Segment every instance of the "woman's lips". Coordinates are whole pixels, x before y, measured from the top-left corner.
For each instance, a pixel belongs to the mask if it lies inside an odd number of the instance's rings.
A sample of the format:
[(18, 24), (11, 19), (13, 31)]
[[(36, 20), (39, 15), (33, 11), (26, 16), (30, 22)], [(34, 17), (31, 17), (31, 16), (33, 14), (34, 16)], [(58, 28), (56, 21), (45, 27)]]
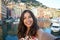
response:
[(27, 22), (25, 23), (29, 25), (33, 22), (29, 21)]

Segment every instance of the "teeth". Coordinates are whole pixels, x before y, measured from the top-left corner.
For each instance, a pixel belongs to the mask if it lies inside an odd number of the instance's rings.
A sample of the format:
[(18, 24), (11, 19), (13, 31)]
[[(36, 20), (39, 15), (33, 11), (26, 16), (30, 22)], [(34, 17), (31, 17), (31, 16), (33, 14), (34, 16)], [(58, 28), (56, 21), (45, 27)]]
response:
[(26, 23), (29, 24), (31, 23)]

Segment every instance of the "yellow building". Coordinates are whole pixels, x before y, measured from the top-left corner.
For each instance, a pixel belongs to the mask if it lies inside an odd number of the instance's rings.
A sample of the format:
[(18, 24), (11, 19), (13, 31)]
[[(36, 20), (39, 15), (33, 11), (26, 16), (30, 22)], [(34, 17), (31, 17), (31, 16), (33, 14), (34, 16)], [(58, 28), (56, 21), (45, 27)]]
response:
[(18, 5), (20, 9), (25, 10), (26, 8), (26, 4), (24, 3), (19, 3), (19, 5)]
[(43, 18), (44, 16), (44, 11), (45, 9), (41, 7), (38, 7), (37, 10), (38, 14), (37, 12), (38, 15), (36, 15), (40, 18)]

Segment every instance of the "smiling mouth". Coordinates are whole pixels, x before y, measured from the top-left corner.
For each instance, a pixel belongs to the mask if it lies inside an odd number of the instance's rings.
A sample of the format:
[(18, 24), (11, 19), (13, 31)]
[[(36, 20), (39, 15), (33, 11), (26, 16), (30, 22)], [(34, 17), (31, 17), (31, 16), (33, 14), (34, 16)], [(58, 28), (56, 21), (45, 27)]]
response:
[(25, 24), (30, 25), (32, 23), (27, 23)]
[(30, 25), (32, 24), (32, 22), (28, 22), (25, 24)]

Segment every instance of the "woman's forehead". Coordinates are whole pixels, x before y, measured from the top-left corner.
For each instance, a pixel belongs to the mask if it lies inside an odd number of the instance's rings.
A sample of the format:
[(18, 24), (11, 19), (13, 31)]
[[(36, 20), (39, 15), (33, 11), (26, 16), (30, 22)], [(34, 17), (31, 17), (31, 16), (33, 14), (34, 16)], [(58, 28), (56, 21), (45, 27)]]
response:
[(24, 15), (24, 17), (27, 16), (31, 16), (29, 12), (26, 12)]

